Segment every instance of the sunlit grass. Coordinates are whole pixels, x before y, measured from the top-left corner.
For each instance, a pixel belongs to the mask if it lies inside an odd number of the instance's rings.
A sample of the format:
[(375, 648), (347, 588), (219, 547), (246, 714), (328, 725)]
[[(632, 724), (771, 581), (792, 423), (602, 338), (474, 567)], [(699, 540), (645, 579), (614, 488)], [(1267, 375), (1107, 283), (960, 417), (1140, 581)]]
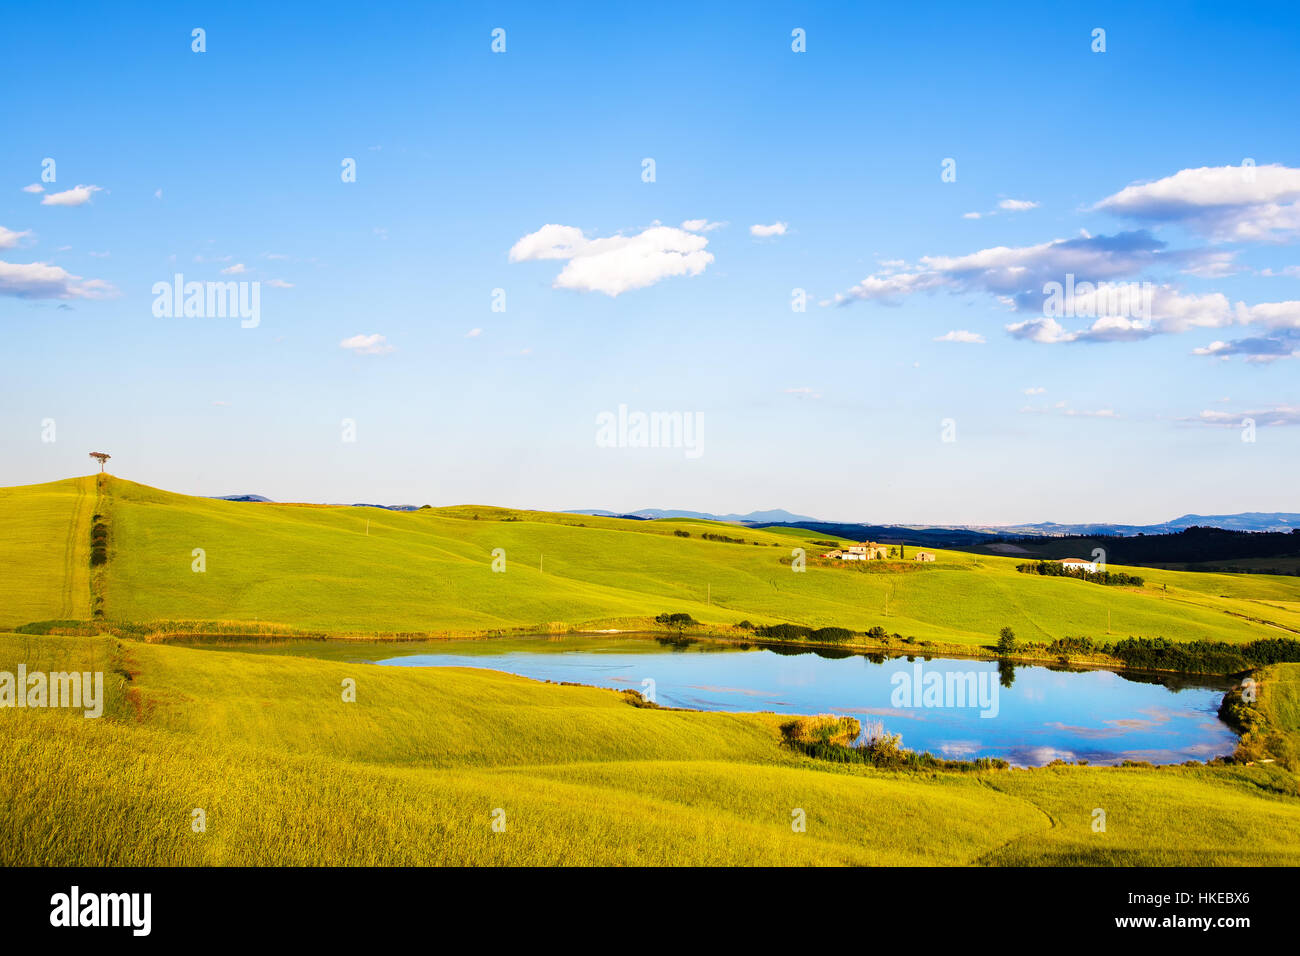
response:
[[(93, 721), (71, 711), (0, 710), (0, 864), (166, 865), (337, 864), (1129, 864), (1300, 863), (1300, 806), (1295, 777), (1275, 767), (1125, 769), (1077, 767), (957, 773), (906, 773), (820, 763), (783, 748), (776, 715), (695, 713), (632, 708), (610, 690), (545, 684), (495, 672), (465, 669), (403, 669), (340, 661), (226, 652), (95, 638), (2, 635), (0, 669), (106, 669), (110, 674), (107, 716)], [(1264, 691), (1300, 677), (1300, 666), (1285, 664)], [(1106, 810), (1106, 831), (1092, 830), (1094, 807)], [(342, 700), (346, 679), (355, 680), (356, 703)], [(195, 809), (204, 811), (206, 831), (192, 830)], [(504, 812), (504, 832), (492, 829), (497, 810)]]

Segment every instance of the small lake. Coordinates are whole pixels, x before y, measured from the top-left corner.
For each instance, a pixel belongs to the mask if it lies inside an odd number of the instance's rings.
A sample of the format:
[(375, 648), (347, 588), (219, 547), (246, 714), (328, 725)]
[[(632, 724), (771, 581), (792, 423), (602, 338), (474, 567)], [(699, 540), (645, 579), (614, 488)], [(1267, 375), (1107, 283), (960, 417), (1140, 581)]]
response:
[(385, 666), (489, 668), (541, 680), (569, 682), (650, 693), (660, 706), (732, 712), (770, 711), (792, 714), (844, 713), (902, 736), (903, 747), (951, 759), (998, 757), (1020, 766), (1042, 765), (1056, 759), (1111, 765), (1127, 760), (1167, 763), (1210, 759), (1233, 752), (1237, 737), (1216, 715), (1228, 681), (1224, 679), (1064, 669), (973, 660), (872, 655), (797, 647), (745, 646), (699, 639), (675, 640), (657, 636), (614, 635), (523, 638), (351, 647), (351, 658), (365, 656)]

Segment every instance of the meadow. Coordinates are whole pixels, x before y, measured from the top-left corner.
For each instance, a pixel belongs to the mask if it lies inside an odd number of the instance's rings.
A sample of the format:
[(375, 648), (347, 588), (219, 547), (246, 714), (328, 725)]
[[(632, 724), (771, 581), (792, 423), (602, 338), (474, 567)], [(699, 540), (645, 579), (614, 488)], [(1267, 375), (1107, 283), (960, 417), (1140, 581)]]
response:
[[(577, 628), (645, 628), (658, 613), (681, 612), (718, 629), (749, 622), (871, 628), (951, 645), (991, 646), (1002, 626), (1011, 626), (1022, 641), (1128, 636), (1239, 642), (1300, 633), (1300, 579), (1265, 575), (1198, 574), (1142, 569), (1143, 588), (1118, 588), (1017, 573), (1017, 559), (939, 550), (935, 563), (887, 562), (831, 567), (816, 559), (823, 536), (786, 529), (767, 531), (692, 520), (641, 521), (469, 506), (401, 512), (370, 508), (259, 504), (192, 498), (104, 476), (0, 491), (0, 527), (0, 563), (13, 571), (0, 578), (0, 628), (43, 620), (89, 619), (92, 600), (99, 621), (154, 625), (159, 633), (187, 629), (180, 622), (223, 622), (236, 630), (278, 626), (335, 635), (524, 633)], [(87, 587), (85, 558), (91, 512), (104, 515), (109, 531), (108, 559)], [(810, 556), (805, 573), (791, 570), (795, 547)], [(744, 539), (744, 544), (704, 539), (705, 533)], [(504, 562), (504, 573), (493, 570), (495, 552)]]
[[(108, 712), (97, 721), (69, 711), (0, 710), (0, 864), (175, 865), (545, 864), (1190, 865), (1300, 863), (1300, 801), (1295, 774), (1274, 765), (1101, 768), (1071, 766), (961, 773), (906, 773), (818, 762), (783, 747), (776, 715), (676, 712), (628, 706), (622, 695), (594, 688), (548, 685), (490, 671), (400, 668), (198, 649), (96, 637), (0, 635), (0, 670), (107, 667), (111, 672)], [(1300, 665), (1276, 665), (1261, 682), (1265, 697), (1300, 678)], [(1106, 830), (1093, 830), (1096, 808), (1106, 810)], [(342, 687), (355, 680), (356, 702), (343, 701)]]
[[(1295, 771), (1300, 665), (1279, 664), (1258, 672), (1269, 756), (1251, 764), (1105, 768), (1057, 765), (1031, 770), (907, 772), (818, 761), (784, 745), (778, 715), (690, 712), (631, 706), (623, 694), (469, 669), (384, 668), (344, 660), (188, 647), (165, 636), (210, 627), (240, 633), (479, 634), (648, 625), (660, 612), (684, 612), (721, 629), (745, 620), (888, 630), (971, 646), (991, 644), (1004, 624), (1029, 637), (1104, 636), (1108, 614), (1114, 633), (1240, 642), (1300, 628), (1300, 596), (1290, 579), (1148, 571), (1142, 588), (1114, 588), (1016, 573), (1014, 560), (941, 551), (932, 566), (790, 569), (791, 550), (819, 537), (690, 521), (643, 522), (468, 506), (398, 513), (377, 509), (235, 503), (180, 496), (110, 477), (93, 477), (0, 491), (0, 632), (39, 621), (63, 621), (65, 634), (0, 633), (0, 670), (103, 670), (109, 675), (106, 716), (91, 720), (71, 711), (0, 708), (0, 864), (170, 865), (279, 864), (612, 864), (1129, 865), (1300, 864), (1300, 792)], [(107, 563), (90, 567), (91, 528), (97, 514), (108, 529)], [(506, 573), (491, 570), (497, 548), (506, 551)], [(703, 539), (705, 533), (745, 539), (744, 545)]]

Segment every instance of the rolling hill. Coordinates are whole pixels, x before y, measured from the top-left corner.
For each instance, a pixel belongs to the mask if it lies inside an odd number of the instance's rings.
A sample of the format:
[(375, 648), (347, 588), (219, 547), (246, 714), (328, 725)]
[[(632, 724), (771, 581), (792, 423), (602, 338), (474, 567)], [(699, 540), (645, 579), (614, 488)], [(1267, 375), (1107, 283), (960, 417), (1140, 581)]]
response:
[[(677, 712), (630, 707), (613, 691), (540, 683), (496, 672), (452, 668), (408, 669), (86, 637), (0, 636), (0, 670), (113, 669), (104, 720), (86, 720), (71, 710), (2, 710), (2, 749), (22, 758), (0, 760), (0, 865), (837, 865), (1295, 865), (1300, 862), (1300, 808), (1295, 776), (1280, 766), (1057, 767), (961, 773), (915, 773), (818, 762), (781, 746), (774, 715)], [(1278, 665), (1264, 674), (1263, 695), (1283, 720), (1293, 720), (1298, 665)], [(356, 703), (340, 702), (340, 683), (357, 681)], [(1106, 832), (1092, 829), (1095, 806), (1107, 811)], [(807, 817), (804, 831), (790, 825), (796, 811)]]
[[(828, 538), (799, 528), (743, 528), (694, 519), (633, 520), (469, 506), (402, 512), (373, 508), (235, 502), (178, 495), (106, 475), (0, 490), (0, 626), (12, 627), (39, 620), (100, 618), (112, 622), (225, 622), (231, 626), (273, 624), (346, 635), (404, 632), (475, 633), (580, 627), (635, 628), (664, 612), (685, 612), (712, 626), (784, 622), (865, 630), (878, 624), (892, 633), (953, 644), (988, 644), (1005, 624), (1026, 640), (1115, 635), (1240, 641), (1300, 633), (1300, 581), (1292, 577), (1201, 574), (1141, 569), (1145, 587), (1123, 588), (1017, 573), (1019, 559), (941, 550), (935, 563), (885, 562), (843, 567), (816, 561)], [(99, 515), (108, 530), (108, 562), (88, 573), (91, 515)], [(797, 547), (811, 556), (806, 573), (793, 573), (790, 558)]]
[[(289, 626), (358, 637), (401, 629), (443, 631), (645, 622), (662, 610), (686, 610), (719, 627), (741, 619), (887, 626), (972, 643), (987, 642), (1001, 622), (1046, 635), (1101, 629), (1107, 613), (1134, 631), (1240, 640), (1297, 625), (1295, 579), (1156, 572), (1143, 588), (1115, 588), (1017, 573), (1015, 560), (942, 551), (933, 565), (897, 563), (791, 571), (790, 549), (814, 546), (802, 529), (755, 530), (691, 519), (628, 520), (467, 506), (415, 512), (222, 501), (176, 495), (105, 475), (0, 491), (0, 611), (5, 625), (55, 619), (88, 621), (85, 637), (0, 633), (0, 670), (100, 670), (109, 674), (104, 720), (63, 709), (0, 710), (0, 865), (199, 865), (518, 864), (1199, 865), (1300, 863), (1300, 803), (1294, 771), (1299, 664), (1280, 664), (1259, 672), (1258, 737), (1277, 763), (1253, 765), (1093, 767), (917, 772), (821, 762), (782, 745), (778, 716), (635, 708), (615, 692), (461, 668), (385, 668), (334, 657), (284, 656), (134, 640), (96, 633), (95, 621)], [(106, 528), (107, 560), (91, 567), (92, 528)], [(1106, 833), (1091, 828), (1095, 807), (1107, 808)], [(491, 571), (494, 548), (505, 549), (506, 572)], [(339, 695), (354, 680), (355, 703)]]

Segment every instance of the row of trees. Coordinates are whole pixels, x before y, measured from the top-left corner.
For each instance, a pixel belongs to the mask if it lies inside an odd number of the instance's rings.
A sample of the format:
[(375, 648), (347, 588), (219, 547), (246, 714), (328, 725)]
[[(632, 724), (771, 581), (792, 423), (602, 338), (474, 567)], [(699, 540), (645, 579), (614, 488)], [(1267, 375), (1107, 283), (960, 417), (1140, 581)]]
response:
[(1084, 568), (1069, 567), (1057, 561), (1040, 560), (1035, 562), (1024, 563), (1017, 566), (1018, 572), (1047, 576), (1070, 577), (1104, 585), (1141, 587), (1145, 583), (1142, 577), (1123, 572), (1101, 571), (1089, 571)]

